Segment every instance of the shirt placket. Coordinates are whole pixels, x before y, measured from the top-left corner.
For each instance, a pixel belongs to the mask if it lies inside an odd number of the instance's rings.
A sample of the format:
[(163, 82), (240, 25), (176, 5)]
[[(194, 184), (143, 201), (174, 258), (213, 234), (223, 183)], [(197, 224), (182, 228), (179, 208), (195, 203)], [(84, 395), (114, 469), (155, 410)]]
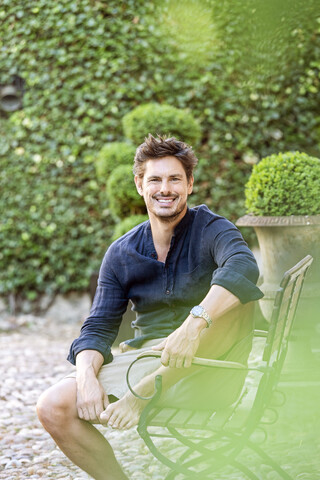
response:
[(173, 294), (173, 286), (174, 282), (173, 273), (173, 261), (172, 254), (174, 246), (175, 240), (175, 236), (173, 236), (171, 240), (171, 243), (164, 267), (165, 279), (165, 293), (168, 297)]

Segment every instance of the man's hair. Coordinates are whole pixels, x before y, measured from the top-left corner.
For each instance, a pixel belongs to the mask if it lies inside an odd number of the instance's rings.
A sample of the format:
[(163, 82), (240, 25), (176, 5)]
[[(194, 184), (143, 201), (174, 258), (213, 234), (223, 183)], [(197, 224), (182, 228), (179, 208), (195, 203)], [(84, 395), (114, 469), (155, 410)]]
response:
[(133, 172), (140, 177), (143, 177), (145, 169), (145, 162), (152, 159), (157, 159), (169, 156), (176, 157), (182, 164), (188, 180), (192, 177), (194, 167), (198, 164), (198, 160), (190, 146), (183, 142), (178, 140), (174, 137), (167, 138), (164, 136), (160, 136), (154, 137), (149, 133), (148, 137), (145, 140), (137, 149), (135, 154)]

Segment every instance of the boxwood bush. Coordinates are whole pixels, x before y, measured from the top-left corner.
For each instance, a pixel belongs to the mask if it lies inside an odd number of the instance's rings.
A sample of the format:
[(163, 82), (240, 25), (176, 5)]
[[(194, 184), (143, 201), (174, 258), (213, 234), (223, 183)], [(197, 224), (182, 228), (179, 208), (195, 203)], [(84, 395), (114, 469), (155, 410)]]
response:
[(142, 143), (149, 133), (162, 135), (173, 136), (183, 140), (190, 145), (195, 145), (199, 142), (201, 135), (200, 127), (198, 123), (190, 112), (176, 108), (170, 105), (154, 103), (149, 103), (136, 108), (124, 116), (122, 121), (125, 136), (137, 145)]
[(253, 170), (245, 189), (246, 201), (246, 207), (248, 212), (256, 215), (275, 216), (300, 215), (315, 215), (320, 214), (320, 160), (317, 158), (295, 151), (297, 152), (288, 152), (271, 155), (261, 160), (259, 164), (254, 166)]
[(111, 142), (104, 145), (97, 155), (93, 160), (95, 164), (97, 176), (101, 182), (105, 182), (116, 167), (127, 164), (133, 164), (133, 160), (135, 155), (136, 147), (130, 144), (122, 142)]
[(109, 200), (111, 212), (116, 216), (122, 219), (129, 215), (142, 213), (146, 212), (144, 200), (138, 193), (135, 186), (132, 168), (132, 165), (121, 165), (114, 169), (114, 170), (107, 181), (106, 190), (107, 196)]

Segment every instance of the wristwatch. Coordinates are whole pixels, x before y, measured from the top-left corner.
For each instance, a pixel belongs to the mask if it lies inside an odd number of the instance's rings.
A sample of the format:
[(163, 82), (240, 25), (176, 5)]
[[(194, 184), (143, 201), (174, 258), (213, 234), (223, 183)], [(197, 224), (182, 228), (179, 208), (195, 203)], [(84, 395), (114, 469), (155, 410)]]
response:
[(195, 318), (203, 318), (207, 323), (207, 328), (212, 324), (212, 320), (209, 315), (204, 308), (200, 305), (196, 306), (195, 306), (191, 309), (190, 314)]

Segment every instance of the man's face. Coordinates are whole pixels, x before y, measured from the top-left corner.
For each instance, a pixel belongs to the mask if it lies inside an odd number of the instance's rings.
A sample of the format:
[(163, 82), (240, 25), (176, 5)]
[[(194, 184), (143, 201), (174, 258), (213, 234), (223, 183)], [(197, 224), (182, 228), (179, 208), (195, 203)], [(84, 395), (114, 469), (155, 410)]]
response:
[(180, 220), (184, 215), (187, 209), (187, 199), (189, 194), (191, 194), (193, 185), (193, 177), (188, 181), (185, 171), (181, 162), (173, 156), (170, 156), (157, 159), (147, 160), (145, 164), (144, 178), (134, 177), (138, 192), (144, 198), (149, 216), (154, 216), (165, 221)]

